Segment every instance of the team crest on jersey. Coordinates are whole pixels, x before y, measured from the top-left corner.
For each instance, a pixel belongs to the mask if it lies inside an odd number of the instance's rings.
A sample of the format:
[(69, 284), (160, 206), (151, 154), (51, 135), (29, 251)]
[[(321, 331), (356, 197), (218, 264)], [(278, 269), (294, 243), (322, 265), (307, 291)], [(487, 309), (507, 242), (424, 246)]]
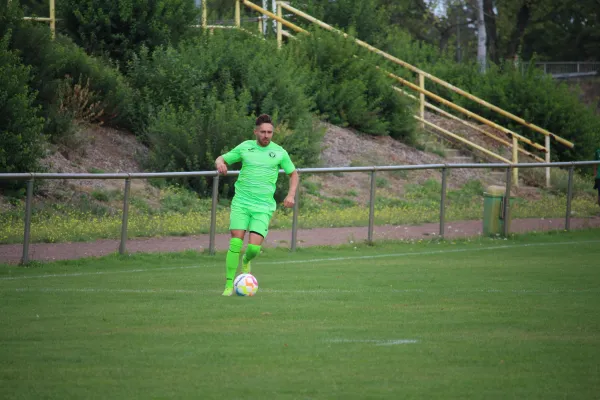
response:
[(248, 148), (249, 153), (250, 152), (252, 152), (256, 149), (254, 148), (250, 147), (252, 148)]
[(269, 156), (272, 158), (273, 158), (277, 155), (273, 152), (269, 152)]

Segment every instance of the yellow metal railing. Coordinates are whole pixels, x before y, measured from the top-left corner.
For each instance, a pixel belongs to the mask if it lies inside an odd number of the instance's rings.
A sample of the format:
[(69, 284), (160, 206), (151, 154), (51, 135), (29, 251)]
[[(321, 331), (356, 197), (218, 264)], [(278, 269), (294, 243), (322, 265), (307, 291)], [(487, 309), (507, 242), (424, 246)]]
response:
[[(241, 27), (241, 4), (277, 22), (277, 36), (278, 46), (282, 47), (283, 37), (294, 38), (291, 34), (283, 29), (284, 26), (298, 33), (309, 34), (305, 29), (283, 18), (283, 8), (325, 29), (339, 34), (346, 38), (352, 39), (357, 44), (380, 56), (417, 74), (420, 83), (417, 85), (391, 73), (382, 70), (386, 75), (401, 84), (418, 92), (419, 99), (395, 87), (395, 89), (403, 94), (408, 95), (419, 102), (419, 115), (414, 117), (424, 126), (429, 126), (474, 148), (481, 151), (490, 156), (505, 162), (518, 164), (518, 153), (527, 155), (538, 161), (550, 162), (550, 137), (570, 148), (574, 147), (573, 143), (553, 133), (465, 91), (441, 79), (418, 68), (345, 33), (281, 1), (276, 2), (276, 14), (269, 11), (247, 0), (235, 0), (235, 26), (217, 25), (209, 25), (207, 21), (207, 0), (202, 2), (202, 19), (201, 26), (206, 29), (227, 29), (236, 28), (249, 32)], [(533, 130), (545, 136), (545, 146), (540, 145), (510, 130), (435, 94), (425, 89), (426, 78), (499, 114)], [(512, 148), (512, 160), (509, 160), (452, 133), (430, 122), (425, 120), (425, 107), (431, 109), (449, 118), (455, 119), (481, 133), (494, 139), (506, 146)], [(512, 138), (512, 143), (496, 137), (473, 125), (427, 102), (426, 97), (430, 98), (486, 125), (505, 133)], [(55, 37), (56, 20), (55, 13), (55, 0), (49, 0), (49, 17), (25, 17), (25, 19), (49, 22), (53, 37)], [(528, 144), (545, 153), (545, 158), (543, 159), (519, 147), (518, 141)], [(263, 17), (258, 19), (258, 29), (262, 34), (264, 25)], [(550, 185), (549, 167), (546, 172), (546, 186)], [(518, 183), (518, 170), (514, 168), (514, 182)]]
[[(545, 152), (545, 161), (550, 162), (550, 138), (554, 138), (558, 142), (570, 148), (574, 147), (573, 143), (553, 133), (509, 112), (463, 90), (443, 80), (420, 69), (389, 54), (374, 47), (363, 41), (351, 37), (347, 34), (338, 30), (327, 24), (295, 8), (284, 2), (277, 2), (278, 14), (281, 15), (280, 8), (291, 12), (325, 29), (339, 34), (345, 37), (353, 40), (358, 44), (394, 63), (402, 66), (418, 74), (419, 78), (419, 86), (415, 85), (405, 80), (397, 80), (402, 84), (418, 91), (419, 93), (419, 109), (420, 119), (424, 120), (424, 110), (426, 106), (425, 97), (432, 93), (425, 90), (425, 78), (426, 78), (497, 113), (533, 130), (545, 136), (545, 147), (535, 144), (534, 147)], [(518, 140), (533, 145), (531, 141), (528, 142), (522, 139), (523, 137), (496, 124), (491, 125), (486, 122), (490, 120), (483, 121), (480, 116), (475, 117), (477, 114), (469, 112), (468, 116), (477, 119), (481, 122), (494, 127), (510, 135), (513, 140), (513, 163), (518, 163)], [(549, 169), (546, 170), (546, 185), (550, 186), (549, 177)], [(515, 176), (519, 173), (515, 171)]]

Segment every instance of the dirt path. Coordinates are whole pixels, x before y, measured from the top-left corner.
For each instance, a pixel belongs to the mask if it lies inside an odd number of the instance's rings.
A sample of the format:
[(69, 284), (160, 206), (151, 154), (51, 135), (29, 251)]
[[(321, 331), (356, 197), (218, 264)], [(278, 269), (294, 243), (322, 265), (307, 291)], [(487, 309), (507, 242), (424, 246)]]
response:
[[(94, 242), (75, 242), (51, 244), (43, 243), (30, 244), (29, 253), (30, 260), (41, 261), (49, 261), (104, 256), (118, 251), (120, 240), (99, 240)], [(302, 229), (297, 232), (297, 247), (324, 246), (357, 243), (365, 241), (368, 235), (367, 227), (349, 227), (347, 228), (330, 228)], [(188, 250), (201, 251), (209, 247), (209, 235), (195, 235), (184, 237), (171, 237), (131, 239), (127, 243), (127, 251), (131, 253), (142, 252), (176, 252)], [(439, 236), (439, 223), (431, 223), (416, 226), (410, 225), (397, 225), (375, 226), (374, 231), (374, 240), (390, 239), (394, 240), (411, 239), (430, 239)], [(562, 230), (566, 227), (564, 217), (554, 219), (523, 219), (513, 220), (511, 224), (511, 232), (516, 233), (539, 231)], [(459, 238), (480, 236), (482, 232), (482, 221), (457, 221), (446, 223), (445, 238)], [(21, 243), (20, 244), (0, 245), (0, 263), (19, 263), (23, 252)], [(291, 230), (273, 230), (268, 235), (265, 246), (270, 247), (290, 247), (291, 239)], [(590, 218), (571, 218), (571, 230), (600, 227), (600, 216)], [(229, 242), (229, 234), (217, 234), (215, 242), (216, 250), (226, 250)]]

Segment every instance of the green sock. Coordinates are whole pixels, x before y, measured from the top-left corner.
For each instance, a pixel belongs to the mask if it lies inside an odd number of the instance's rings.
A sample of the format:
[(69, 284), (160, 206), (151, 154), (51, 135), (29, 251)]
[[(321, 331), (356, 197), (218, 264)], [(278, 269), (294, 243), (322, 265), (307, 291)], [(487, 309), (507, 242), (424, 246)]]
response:
[(243, 240), (238, 238), (232, 238), (230, 241), (229, 251), (227, 252), (226, 259), (226, 287), (233, 287), (233, 282), (237, 268), (238, 268), (240, 251), (243, 245)]
[(250, 261), (260, 254), (261, 247), (260, 245), (248, 244), (246, 251), (244, 255), (244, 262), (248, 262)]

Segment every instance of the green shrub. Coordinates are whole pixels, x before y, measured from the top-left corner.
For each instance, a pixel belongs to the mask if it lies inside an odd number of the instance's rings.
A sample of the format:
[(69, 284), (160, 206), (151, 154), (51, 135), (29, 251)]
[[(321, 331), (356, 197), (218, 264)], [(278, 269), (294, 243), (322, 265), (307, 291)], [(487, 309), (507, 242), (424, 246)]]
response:
[(392, 87), (392, 82), (375, 68), (380, 60), (358, 46), (352, 41), (328, 32), (314, 31), (310, 35), (292, 43), (288, 46), (299, 62), (312, 66), (312, 75), (310, 81), (310, 92), (314, 94), (317, 111), (333, 124), (349, 126), (362, 132), (377, 135), (387, 135), (411, 143), (413, 139), (414, 120), (412, 116), (413, 110), (407, 99), (396, 94)]
[[(592, 155), (594, 149), (600, 141), (600, 116), (594, 112), (593, 107), (587, 107), (579, 99), (579, 93), (533, 67), (517, 68), (510, 62), (490, 66), (485, 74), (479, 73), (477, 64), (467, 62), (460, 64), (454, 62), (450, 54), (440, 52), (432, 46), (411, 40), (406, 34), (389, 35), (382, 48), (401, 59), (449, 82), (454, 85), (551, 132), (575, 143), (575, 147), (570, 149), (554, 140), (552, 144), (552, 161), (588, 160)], [(540, 144), (544, 144), (544, 136), (514, 121), (430, 81), (426, 81), (426, 88), (482, 116), (500, 124)], [(415, 76), (400, 66), (387, 64), (387, 68), (415, 83)]]
[[(22, 64), (16, 54), (8, 49), (10, 32), (0, 40), (0, 111), (0, 167), (0, 171), (5, 173), (28, 172), (40, 171), (39, 161), (43, 155), (45, 139), (42, 133), (44, 121), (39, 115), (39, 108), (34, 105), (36, 93), (28, 87), (31, 78), (30, 69)], [(0, 181), (0, 186), (7, 186), (7, 181)]]
[(142, 46), (152, 48), (170, 43), (175, 43), (186, 34), (192, 24), (196, 22), (198, 11), (192, 0), (118, 0), (114, 1), (96, 0), (61, 0), (58, 5), (58, 10), (65, 30), (87, 53), (102, 56), (106, 55), (124, 65), (135, 52)]
[(101, 122), (109, 125), (132, 128), (131, 118), (134, 95), (121, 73), (112, 65), (89, 56), (69, 39), (60, 35), (53, 41), (48, 28), (41, 25), (23, 24), (15, 33), (11, 41), (11, 47), (19, 52), (24, 64), (31, 66), (33, 77), (31, 85), (39, 94), (36, 102), (42, 107), (42, 114), (46, 119), (45, 131), (53, 142), (60, 142), (77, 132), (72, 122)]
[[(320, 140), (323, 132), (313, 122), (310, 99), (306, 94), (306, 71), (298, 66), (288, 54), (277, 51), (275, 42), (263, 42), (239, 32), (215, 32), (215, 35), (205, 35), (186, 42), (177, 47), (158, 48), (153, 53), (144, 48), (131, 62), (128, 75), (133, 86), (139, 93), (141, 107), (137, 111), (138, 121), (144, 121), (144, 140), (150, 143), (149, 168), (160, 171), (167, 170), (182, 171), (213, 170), (216, 157), (245, 140), (252, 139), (255, 116), (261, 113), (269, 113), (274, 117), (276, 129), (273, 140), (287, 150), (298, 167), (316, 164), (320, 150)], [(179, 180), (203, 194), (212, 184), (210, 180), (194, 178)], [(278, 188), (277, 199), (285, 195), (286, 180), (281, 179)], [(233, 190), (233, 178), (221, 178), (222, 185), (227, 185), (229, 195)]]

